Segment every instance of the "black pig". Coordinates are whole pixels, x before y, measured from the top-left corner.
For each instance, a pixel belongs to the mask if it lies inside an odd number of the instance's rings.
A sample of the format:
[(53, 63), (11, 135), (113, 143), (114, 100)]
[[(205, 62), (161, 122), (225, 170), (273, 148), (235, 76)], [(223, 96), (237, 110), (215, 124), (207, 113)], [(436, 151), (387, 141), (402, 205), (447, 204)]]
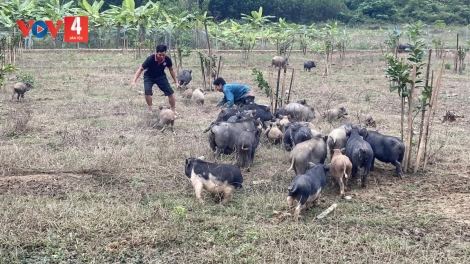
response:
[(353, 126), (351, 130), (351, 133), (346, 144), (346, 155), (350, 160), (353, 166), (352, 173), (352, 177), (355, 177), (360, 170), (360, 168), (364, 168), (364, 172), (361, 179), (361, 183), (362, 187), (366, 187), (366, 181), (372, 165), (374, 157), (374, 153), (372, 148), (370, 144), (362, 138), (357, 127)]
[[(396, 174), (399, 178), (403, 176), (402, 166), (402, 162), (404, 157), (405, 149), (405, 145), (399, 138), (392, 136), (383, 135), (376, 131), (369, 131), (363, 128), (359, 133), (363, 136), (364, 140), (368, 142), (372, 148), (374, 153), (374, 157), (381, 162), (390, 163), (396, 167)], [(374, 159), (371, 166), (371, 171), (374, 167)]]

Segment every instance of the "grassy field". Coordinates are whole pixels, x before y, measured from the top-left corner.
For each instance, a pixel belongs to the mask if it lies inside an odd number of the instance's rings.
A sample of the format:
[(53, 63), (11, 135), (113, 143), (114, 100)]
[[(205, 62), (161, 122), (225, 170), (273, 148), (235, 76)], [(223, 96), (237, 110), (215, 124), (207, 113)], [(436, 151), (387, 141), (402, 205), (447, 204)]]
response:
[[(192, 186), (184, 173), (185, 158), (204, 155), (208, 161), (214, 161), (204, 129), (217, 117), (219, 109), (214, 106), (223, 94), (207, 91), (205, 105), (201, 107), (183, 100), (181, 91), (176, 91), (178, 117), (175, 122), (175, 135), (168, 131), (161, 133), (154, 127), (157, 115), (149, 116), (143, 96), (143, 83), (140, 77), (136, 89), (129, 90), (132, 77), (144, 58), (135, 60), (132, 54), (108, 53), (48, 52), (44, 54), (24, 52), (18, 66), (22, 72), (35, 75), (37, 87), (26, 93), (24, 103), (11, 100), (11, 80), (1, 92), (0, 117), (0, 263), (470, 263), (470, 210), (469, 121), (467, 113), (470, 109), (469, 70), (459, 75), (447, 69), (443, 76), (439, 107), (434, 123), (429, 162), (426, 172), (407, 173), (403, 179), (395, 178), (393, 165), (376, 162), (376, 170), (369, 175), (367, 188), (352, 183), (346, 195), (353, 196), (349, 201), (339, 199), (339, 188), (330, 186), (324, 190), (320, 206), (304, 212), (298, 224), (288, 218), (277, 222), (273, 211), (287, 210), (287, 187), (295, 175), (286, 171), (290, 165), (288, 152), (276, 146), (271, 146), (264, 140), (258, 149), (250, 172), (243, 171), (245, 189), (235, 192), (233, 200), (224, 206), (206, 193), (204, 207), (197, 203)], [(341, 62), (336, 56), (330, 77), (322, 76), (324, 63), (313, 55), (306, 56), (317, 60), (317, 68), (310, 72), (302, 72), (305, 56), (300, 53), (291, 53), (290, 66), (296, 69), (292, 100), (305, 99), (316, 108), (317, 118), (312, 122), (326, 135), (341, 121), (330, 124), (321, 119), (320, 114), (330, 107), (343, 106), (349, 111), (349, 122), (362, 122), (371, 115), (381, 133), (399, 136), (399, 98), (396, 93), (389, 93), (384, 71), (385, 65), (380, 53), (350, 53)], [(241, 82), (253, 87), (257, 93), (256, 102), (268, 104), (269, 100), (254, 84), (251, 68), (256, 67), (266, 72), (273, 53), (254, 53), (247, 62), (237, 53), (222, 55), (224, 63), (221, 76), (231, 83)], [(184, 68), (193, 70), (193, 79), (189, 86), (202, 88), (202, 78), (196, 53), (184, 61)], [(155, 86), (153, 99), (155, 106), (168, 104), (167, 98)], [(439, 120), (449, 110), (463, 116), (454, 122), (444, 123)], [(314, 217), (334, 203), (338, 203), (337, 209), (321, 221)], [(222, 156), (222, 162), (235, 164), (235, 156)], [(436, 71), (441, 66), (433, 56), (432, 69)]]

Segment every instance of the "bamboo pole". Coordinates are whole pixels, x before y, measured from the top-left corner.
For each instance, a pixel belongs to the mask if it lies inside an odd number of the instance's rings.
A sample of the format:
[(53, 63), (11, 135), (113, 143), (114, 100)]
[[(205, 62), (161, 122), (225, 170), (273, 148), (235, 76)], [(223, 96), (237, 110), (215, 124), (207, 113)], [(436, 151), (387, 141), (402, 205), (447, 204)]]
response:
[[(404, 102), (405, 98), (401, 95), (403, 94), (400, 94), (401, 100), (401, 132), (400, 130), (401, 134), (401, 141), (404, 141), (404, 108), (405, 100)], [(401, 58), (401, 62), (403, 63), (403, 58)]]
[[(209, 79), (210, 79), (210, 75), (212, 71), (212, 66), (214, 62), (213, 61), (211, 49), (210, 41), (207, 28), (207, 24), (205, 20), (204, 22), (204, 26), (206, 35), (208, 49), (209, 55), (209, 66), (207, 70), (208, 72)], [(210, 82), (209, 85), (211, 91), (213, 91), (212, 84), (212, 82)]]
[(281, 95), (280, 107), (282, 107), (284, 103), (285, 88), (286, 84), (287, 74), (286, 75), (287, 69), (287, 67), (284, 67), (283, 78), (282, 88)]
[(279, 67), (278, 72), (276, 87), (275, 105), (274, 110), (278, 109), (277, 108), (278, 100), (277, 100), (279, 96), (279, 89), (280, 81), (281, 71), (281, 67)]
[[(442, 76), (444, 69), (444, 61), (446, 56), (449, 51), (448, 50), (444, 56), (440, 71), (439, 72), (437, 77), (436, 78), (436, 86), (433, 90), (432, 102), (430, 102), (430, 107), (428, 115), (428, 122), (430, 122), (429, 130), (426, 132), (428, 132), (428, 136), (427, 138), (430, 138), (432, 133), (433, 122), (436, 110), (438, 106), (438, 101), (441, 85)], [(429, 155), (425, 155), (425, 158), (423, 166), (423, 170), (425, 169)], [(432, 118), (430, 117), (431, 115), (431, 107), (432, 109)], [(426, 138), (426, 142), (427, 145), (428, 141)]]
[(178, 59), (177, 54), (177, 45), (175, 49), (173, 49), (173, 54), (174, 58), (173, 60), (175, 63), (177, 71), (177, 73), (179, 73), (181, 69), (181, 67), (179, 63), (177, 57)]
[(292, 93), (292, 89), (294, 81), (295, 74), (295, 70), (293, 67), (292, 71), (291, 80), (289, 88), (289, 91), (287, 99), (287, 103), (291, 102), (290, 101), (290, 94)]
[[(427, 134), (427, 128), (429, 124), (429, 114), (428, 114), (426, 119), (424, 106), (423, 105), (422, 113), (422, 117), (420, 129), (420, 135), (418, 145), (418, 150), (417, 157), (415, 163), (414, 169), (414, 173), (416, 173), (419, 167), (419, 165), (425, 144), (425, 138)], [(430, 48), (429, 53), (428, 62), (426, 76), (426, 81), (425, 86), (428, 86), (429, 77), (429, 73), (431, 61), (432, 50)], [(433, 97), (433, 93), (434, 91), (432, 89), (431, 96), (429, 99), (430, 105), (428, 109), (429, 113), (431, 110), (431, 100)], [(425, 101), (424, 104), (426, 103)]]
[(206, 82), (204, 70), (204, 62), (203, 62), (204, 60), (201, 56), (200, 59), (201, 63), (201, 67), (203, 82), (203, 86), (205, 90), (206, 88)]
[(456, 49), (456, 53), (454, 53), (454, 72), (457, 73), (458, 64), (457, 60), (458, 62), (458, 54), (459, 38), (459, 33), (457, 33), (457, 40)]
[(270, 89), (271, 87), (270, 96), (270, 108), (273, 115), (276, 109), (274, 109), (274, 93), (272, 89), (273, 85), (274, 73), (273, 71), (268, 70), (269, 72), (268, 81)]
[[(424, 126), (423, 128), (424, 123), (426, 108), (426, 101), (423, 101), (423, 103), (421, 111), (422, 115), (421, 116), (420, 131), (418, 145), (419, 146), (421, 141), (422, 135), (424, 131)], [(427, 87), (429, 83), (429, 76), (431, 61), (432, 53), (432, 49), (429, 49), (428, 52), (428, 62), (426, 70), (426, 76), (425, 87)], [(427, 99), (430, 100), (430, 98)]]
[(218, 65), (217, 71), (216, 73), (216, 77), (217, 79), (220, 75), (221, 64), (222, 56), (219, 56)]
[[(425, 140), (424, 145), (424, 160), (426, 160), (427, 152), (427, 144), (428, 136), (429, 126), (429, 122), (428, 122), (425, 127), (425, 131), (424, 140)], [(434, 90), (434, 84), (433, 86), (434, 80), (434, 70), (432, 70), (431, 73), (431, 85), (430, 85)], [(431, 97), (429, 102), (430, 104), (433, 95), (433, 91), (431, 91)], [(428, 111), (431, 111), (429, 107)], [(424, 170), (424, 167), (423, 168)]]
[(413, 63), (412, 82), (410, 87), (410, 91), (408, 97), (408, 126), (407, 128), (408, 132), (405, 149), (404, 165), (404, 169), (405, 173), (408, 171), (408, 167), (410, 163), (411, 158), (411, 146), (413, 131), (412, 117), (413, 109), (414, 90), (416, 78), (416, 63)]

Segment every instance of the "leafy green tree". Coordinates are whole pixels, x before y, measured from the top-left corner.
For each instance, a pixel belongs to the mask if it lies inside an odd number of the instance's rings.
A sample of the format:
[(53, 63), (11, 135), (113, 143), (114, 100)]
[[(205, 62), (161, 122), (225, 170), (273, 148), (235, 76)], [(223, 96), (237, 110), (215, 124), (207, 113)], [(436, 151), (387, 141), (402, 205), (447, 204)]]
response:
[[(71, 9), (73, 2), (74, 1), (70, 1), (66, 3), (62, 3), (58, 0), (40, 0), (39, 13), (38, 18), (42, 20), (49, 20), (56, 21), (61, 20), (66, 16), (74, 15)], [(56, 37), (52, 37), (52, 41), (54, 48), (57, 47)]]
[(395, 2), (392, 0), (377, 0), (373, 1), (364, 1), (358, 5), (358, 12), (361, 12), (362, 14), (378, 20), (386, 20), (384, 21), (392, 20), (397, 12), (397, 10), (395, 6)]
[(247, 20), (250, 24), (251, 28), (256, 32), (260, 32), (261, 36), (260, 35), (262, 42), (262, 46), (264, 49), (264, 27), (267, 22), (269, 22), (269, 18), (274, 18), (274, 16), (263, 16), (263, 8), (259, 6), (259, 10), (258, 12), (254, 11), (251, 11), (251, 16), (242, 13), (242, 19)]

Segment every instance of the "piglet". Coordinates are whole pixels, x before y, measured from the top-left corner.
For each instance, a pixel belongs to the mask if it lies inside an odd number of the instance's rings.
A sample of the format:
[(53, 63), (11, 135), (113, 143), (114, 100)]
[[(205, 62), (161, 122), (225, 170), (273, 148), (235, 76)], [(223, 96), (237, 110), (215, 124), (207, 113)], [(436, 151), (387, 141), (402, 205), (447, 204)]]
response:
[(352, 168), (352, 164), (348, 157), (344, 155), (346, 149), (333, 149), (333, 155), (331, 161), (330, 175), (333, 177), (338, 184), (340, 188), (340, 197), (344, 199), (347, 186), (348, 178), (351, 177)]
[(326, 173), (330, 170), (330, 164), (326, 165), (320, 164), (309, 163), (309, 168), (304, 174), (300, 174), (295, 177), (292, 181), (288, 189), (289, 191), (287, 199), (288, 204), (291, 209), (295, 200), (299, 201), (294, 211), (294, 218), (297, 222), (302, 209), (310, 207), (312, 205), (317, 205), (323, 187), (327, 184), (328, 178)]
[(168, 125), (171, 125), (171, 129), (173, 132), (173, 128), (175, 117), (175, 115), (173, 111), (168, 107), (159, 106), (160, 113), (159, 114), (159, 121), (158, 125), (163, 127), (161, 131), (162, 132), (165, 130)]

